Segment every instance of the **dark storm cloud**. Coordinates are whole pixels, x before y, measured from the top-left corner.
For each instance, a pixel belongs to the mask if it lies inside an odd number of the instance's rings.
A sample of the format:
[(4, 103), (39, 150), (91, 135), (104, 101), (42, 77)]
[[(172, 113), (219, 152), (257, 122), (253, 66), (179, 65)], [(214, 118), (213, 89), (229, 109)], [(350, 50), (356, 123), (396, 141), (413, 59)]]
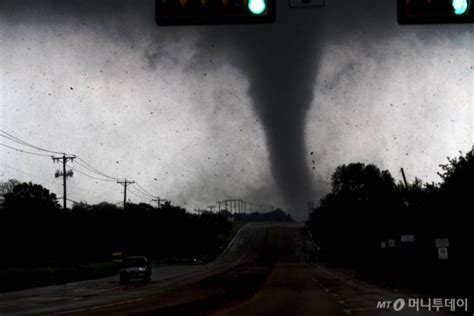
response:
[(317, 40), (300, 35), (304, 34), (304, 22), (299, 28), (263, 27), (244, 27), (239, 30), (235, 28), (223, 30), (208, 30), (201, 43), (201, 52), (203, 61), (210, 54), (217, 54), (206, 48), (213, 47), (219, 52), (227, 55), (229, 61), (243, 71), (249, 80), (249, 95), (253, 101), (254, 112), (258, 117), (264, 128), (268, 149), (271, 159), (271, 168), (272, 174), (281, 193), (290, 207), (294, 209), (301, 208), (304, 202), (312, 197), (313, 191), (313, 185), (307, 162), (304, 134), (305, 126), (305, 115), (312, 102), (315, 77), (318, 62), (317, 53)]
[[(181, 40), (197, 40), (197, 49), (190, 72), (199, 75), (210, 69), (229, 63), (238, 68), (249, 80), (249, 95), (252, 99), (253, 109), (263, 126), (271, 162), (272, 175), (287, 203), (294, 210), (302, 210), (306, 201), (318, 198), (322, 190), (317, 179), (308, 167), (314, 158), (317, 175), (319, 157), (326, 155), (323, 148), (306, 148), (305, 130), (308, 110), (312, 104), (318, 105), (318, 96), (313, 94), (315, 85), (326, 81), (328, 88), (335, 88), (341, 80), (357, 69), (360, 60), (348, 60), (341, 64), (339, 70), (330, 78), (317, 78), (318, 68), (322, 66), (321, 54), (327, 43), (341, 43), (352, 41), (362, 45), (369, 45), (396, 35), (400, 30), (396, 23), (396, 0), (328, 0), (326, 9), (288, 10), (287, 0), (278, 0), (277, 24), (271, 25), (221, 26), (205, 27), (179, 27), (159, 28), (154, 23), (154, 0), (127, 1), (123, 0), (91, 1), (70, 0), (26, 1), (0, 1), (0, 17), (7, 19), (12, 23), (42, 23), (46, 24), (65, 23), (69, 18), (80, 19), (86, 24), (90, 23), (100, 28), (109, 39), (132, 46), (139, 37), (152, 37), (151, 44), (142, 53), (152, 70), (164, 59), (177, 62), (176, 57), (166, 46)], [(429, 27), (420, 27), (426, 31), (422, 40), (434, 38), (429, 32)], [(383, 62), (383, 55), (370, 56)], [(21, 18), (9, 16), (18, 11)], [(311, 151), (315, 152), (314, 156), (308, 155)], [(302, 212), (295, 217), (302, 218)]]
[[(250, 85), (248, 92), (253, 101), (254, 110), (263, 125), (271, 161), (271, 168), (274, 179), (289, 207), (295, 210), (302, 210), (306, 201), (314, 199), (320, 190), (315, 183), (308, 167), (309, 153), (309, 149), (305, 147), (306, 114), (314, 99), (313, 90), (317, 80), (316, 75), (319, 63), (319, 52), (324, 43), (321, 19), (328, 19), (327, 15), (301, 10), (288, 11), (286, 1), (278, 1), (278, 23), (273, 25), (214, 27), (204, 27), (196, 28), (201, 39), (198, 53), (195, 57), (196, 65), (208, 65), (203, 67), (216, 67), (217, 63), (210, 65), (205, 62), (210, 58), (218, 60), (220, 56), (226, 56), (222, 60), (237, 67), (248, 77)], [(27, 19), (35, 23), (56, 23), (63, 22), (61, 18), (73, 17), (82, 19), (84, 23), (96, 23), (113, 39), (132, 45), (134, 40), (133, 32), (143, 32), (143, 36), (150, 35), (154, 36), (154, 42), (144, 53), (152, 68), (161, 60), (168, 57), (173, 62), (173, 55), (165, 49), (168, 41), (173, 41), (187, 33), (184, 28), (170, 28), (157, 32), (152, 22), (154, 18), (153, 13), (154, 1), (113, 1), (46, 0), (42, 1), (2, 1), (0, 9), (5, 12), (17, 10), (30, 14)], [(387, 11), (380, 1), (357, 1), (356, 5), (351, 1), (329, 1), (327, 10), (331, 17), (341, 22), (326, 30), (325, 36), (340, 36), (342, 41), (345, 32), (355, 22), (354, 9), (361, 14), (361, 18), (369, 16), (364, 23), (374, 26), (374, 21), (380, 21)], [(51, 11), (59, 20), (51, 19), (50, 15), (43, 13)]]
[[(105, 0), (96, 1), (92, 0), (2, 0), (0, 3), (0, 8), (3, 12), (16, 13), (23, 11), (29, 11), (36, 14), (31, 15), (30, 18), (38, 22), (41, 22), (54, 24), (56, 20), (52, 20), (50, 14), (65, 14), (69, 16), (82, 16), (86, 17), (101, 16), (107, 16), (108, 19), (117, 19), (116, 15), (126, 12), (135, 14), (143, 17), (147, 15), (152, 16), (154, 13), (150, 9), (154, 2), (149, 0), (127, 0), (123, 1)], [(41, 12), (45, 13), (48, 12), (48, 16), (40, 15)]]
[[(344, 24), (350, 27), (357, 23), (353, 11), (362, 12), (360, 18), (364, 17), (375, 9), (368, 1), (357, 1), (357, 5), (348, 5), (349, 1), (341, 2), (331, 9), (333, 14), (332, 18), (342, 22), (342, 26), (338, 25), (333, 29), (323, 29), (322, 19), (329, 19), (321, 14), (310, 14), (306, 11), (288, 11), (286, 2), (280, 0), (278, 10), (278, 23), (270, 26), (250, 26), (210, 28), (205, 31), (201, 44), (201, 61), (196, 64), (204, 64), (205, 59), (216, 54), (215, 50), (227, 56), (229, 61), (243, 71), (248, 77), (250, 82), (249, 93), (252, 99), (255, 112), (262, 122), (271, 159), (272, 173), (280, 191), (296, 218), (304, 217), (303, 211), (306, 201), (312, 200), (320, 194), (322, 189), (318, 183), (314, 183), (314, 177), (310, 172), (308, 160), (318, 159), (309, 155), (309, 150), (305, 145), (305, 133), (307, 112), (314, 100), (313, 91), (318, 79), (316, 75), (320, 61), (320, 52), (325, 40), (322, 32), (327, 31), (326, 36), (340, 36), (342, 41), (347, 30)], [(384, 5), (376, 5), (375, 11), (383, 10), (366, 23), (376, 27), (387, 14), (387, 1)]]

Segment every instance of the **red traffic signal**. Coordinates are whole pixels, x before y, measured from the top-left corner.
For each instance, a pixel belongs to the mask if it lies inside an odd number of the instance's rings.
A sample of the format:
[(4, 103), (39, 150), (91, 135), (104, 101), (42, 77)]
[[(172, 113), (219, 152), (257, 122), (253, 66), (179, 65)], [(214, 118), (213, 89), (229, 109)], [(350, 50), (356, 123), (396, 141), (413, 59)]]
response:
[(398, 0), (398, 22), (401, 24), (420, 24), (443, 23), (473, 23), (472, 4), (472, 0)]
[(196, 25), (219, 24), (248, 24), (271, 23), (275, 22), (276, 10), (276, 0), (156, 0), (156, 21), (159, 26), (170, 25)]

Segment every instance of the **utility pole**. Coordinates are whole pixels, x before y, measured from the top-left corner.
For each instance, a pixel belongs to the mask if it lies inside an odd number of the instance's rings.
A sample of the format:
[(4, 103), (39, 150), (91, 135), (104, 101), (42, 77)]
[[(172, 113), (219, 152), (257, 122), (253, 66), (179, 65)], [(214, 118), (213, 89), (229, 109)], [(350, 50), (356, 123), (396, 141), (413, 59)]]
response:
[(405, 188), (408, 192), (408, 186), (404, 170), (405, 169), (401, 168), (401, 172), (403, 179), (405, 187)]
[(150, 200), (153, 202), (157, 202), (157, 207), (158, 209), (161, 208), (161, 203), (166, 201), (168, 200), (162, 199), (159, 197), (158, 197), (155, 199)]
[(213, 212), (213, 210), (217, 207), (213, 205), (212, 206), (208, 206), (209, 209), (212, 214)]
[(157, 202), (157, 209), (161, 208), (160, 207), (160, 204), (161, 200), (158, 196), (157, 199), (151, 199), (151, 202)]
[(405, 191), (405, 202), (406, 206), (409, 206), (410, 204), (410, 193), (408, 185), (406, 178), (405, 173), (403, 168), (401, 168), (401, 171), (404, 183)]
[(123, 181), (117, 181), (117, 183), (124, 185), (124, 198), (123, 207), (124, 211), (126, 207), (126, 203), (127, 187), (128, 185), (133, 184), (136, 182), (134, 181), (129, 181), (126, 179)]
[(62, 176), (63, 178), (63, 209), (66, 210), (67, 206), (67, 187), (66, 183), (67, 181), (67, 177), (72, 177), (73, 175), (72, 169), (66, 172), (66, 166), (68, 161), (73, 161), (76, 157), (77, 156), (63, 154), (63, 156), (56, 157), (52, 157), (53, 163), (62, 161), (63, 167), (62, 173), (58, 170), (57, 172), (56, 170), (55, 177), (59, 177)]

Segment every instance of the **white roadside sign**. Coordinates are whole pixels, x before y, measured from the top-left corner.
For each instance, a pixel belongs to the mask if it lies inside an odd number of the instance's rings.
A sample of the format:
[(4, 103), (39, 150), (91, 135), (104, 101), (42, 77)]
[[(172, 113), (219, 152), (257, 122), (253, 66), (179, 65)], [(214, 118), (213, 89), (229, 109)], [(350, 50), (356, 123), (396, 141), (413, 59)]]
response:
[(415, 239), (414, 235), (401, 235), (401, 242), (414, 242), (415, 240)]
[(438, 252), (439, 260), (447, 260), (448, 258), (448, 248), (442, 247), (440, 248), (438, 248)]
[(441, 239), (437, 239), (435, 240), (436, 244), (436, 247), (439, 248), (445, 248), (449, 247), (449, 239), (447, 238), (443, 238)]

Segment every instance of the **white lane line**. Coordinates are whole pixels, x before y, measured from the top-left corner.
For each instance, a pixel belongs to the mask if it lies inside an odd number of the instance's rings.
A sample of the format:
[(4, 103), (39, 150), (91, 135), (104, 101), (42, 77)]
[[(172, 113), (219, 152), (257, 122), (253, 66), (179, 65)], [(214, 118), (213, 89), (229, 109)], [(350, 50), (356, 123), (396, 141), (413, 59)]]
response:
[(113, 303), (101, 305), (94, 306), (86, 308), (71, 310), (60, 312), (50, 314), (52, 315), (64, 315), (76, 313), (81, 313), (89, 311), (103, 309), (121, 305), (138, 302), (143, 300), (146, 298), (139, 298), (135, 299), (132, 299), (115, 303)]
[(133, 303), (141, 301), (145, 299), (143, 296), (142, 298), (132, 299), (127, 301), (123, 301), (115, 304), (113, 305), (122, 305), (130, 303)]

